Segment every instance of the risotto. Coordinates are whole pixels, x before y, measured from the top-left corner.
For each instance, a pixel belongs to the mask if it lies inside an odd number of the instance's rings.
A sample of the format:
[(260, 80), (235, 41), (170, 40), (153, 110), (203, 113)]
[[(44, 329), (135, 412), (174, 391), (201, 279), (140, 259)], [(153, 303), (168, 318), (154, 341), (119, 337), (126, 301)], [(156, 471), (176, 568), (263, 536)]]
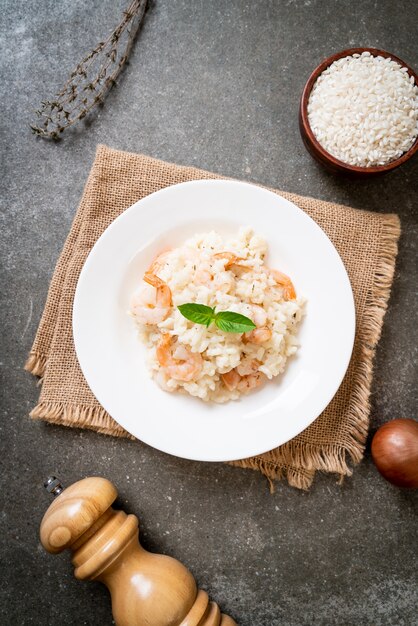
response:
[[(165, 391), (187, 393), (206, 401), (224, 402), (237, 399), (243, 394), (259, 388), (267, 381), (283, 373), (288, 358), (297, 352), (298, 345), (296, 335), (303, 313), (304, 298), (297, 296), (290, 278), (281, 272), (267, 267), (264, 261), (267, 251), (267, 242), (250, 228), (241, 228), (234, 237), (224, 237), (214, 231), (195, 235), (186, 241), (181, 247), (165, 251), (156, 258), (144, 276), (144, 281), (133, 294), (130, 311), (137, 324), (140, 338), (147, 348), (148, 367), (154, 379)], [(215, 323), (195, 322), (186, 318), (179, 308), (187, 303), (199, 304), (216, 312), (230, 312), (244, 316), (252, 326), (247, 332), (224, 332)]]

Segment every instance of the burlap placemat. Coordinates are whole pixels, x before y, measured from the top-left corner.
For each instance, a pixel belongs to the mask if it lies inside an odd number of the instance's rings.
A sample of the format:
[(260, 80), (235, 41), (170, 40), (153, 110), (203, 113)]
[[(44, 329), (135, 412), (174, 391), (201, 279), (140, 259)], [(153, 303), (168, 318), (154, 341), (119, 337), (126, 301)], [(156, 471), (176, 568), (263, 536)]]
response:
[[(232, 464), (259, 470), (271, 480), (286, 477), (291, 486), (309, 488), (317, 469), (342, 476), (351, 474), (350, 464), (361, 461), (368, 425), (370, 388), (372, 377), (372, 362), (376, 345), (379, 338), (392, 282), (400, 227), (398, 216), (390, 214), (376, 214), (289, 193), (275, 191), (299, 206), (316, 221), (327, 234), (339, 252), (349, 275), (355, 298), (357, 325), (354, 350), (346, 376), (335, 397), (318, 419), (293, 440), (265, 454)], [(77, 213), (54, 273), (40, 324), (25, 368), (43, 380), (38, 404), (31, 412), (31, 417), (69, 426), (92, 429), (109, 435), (130, 436), (104, 410), (93, 395), (82, 375), (75, 353), (72, 332), (72, 304), (78, 277), (85, 260), (93, 245), (109, 224), (128, 207), (141, 198), (164, 187), (193, 179), (222, 178), (209, 172), (167, 163), (145, 156), (117, 151), (104, 146), (99, 146)]]

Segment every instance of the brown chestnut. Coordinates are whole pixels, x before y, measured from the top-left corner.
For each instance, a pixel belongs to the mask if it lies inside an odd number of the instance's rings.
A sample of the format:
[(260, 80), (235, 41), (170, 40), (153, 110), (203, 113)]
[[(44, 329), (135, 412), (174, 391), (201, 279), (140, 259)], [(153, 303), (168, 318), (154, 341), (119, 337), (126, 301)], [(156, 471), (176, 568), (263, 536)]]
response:
[(373, 460), (377, 468), (384, 478), (395, 485), (408, 488), (418, 488), (418, 421), (411, 419), (403, 418), (399, 418), (386, 423), (377, 430), (372, 440), (371, 451)]

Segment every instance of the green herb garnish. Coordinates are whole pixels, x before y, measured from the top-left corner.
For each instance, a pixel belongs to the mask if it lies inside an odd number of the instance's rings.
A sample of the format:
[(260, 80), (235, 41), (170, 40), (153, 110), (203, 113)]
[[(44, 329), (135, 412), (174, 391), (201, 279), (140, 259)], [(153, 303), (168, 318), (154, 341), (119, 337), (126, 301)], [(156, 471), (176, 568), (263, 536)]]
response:
[(196, 323), (204, 325), (208, 327), (212, 322), (214, 318), (215, 312), (214, 308), (204, 305), (191, 303), (187, 303), (179, 306), (178, 308), (183, 316), (187, 319)]
[(225, 311), (215, 312), (215, 308), (204, 305), (193, 303), (187, 303), (177, 307), (184, 317), (189, 320), (208, 327), (213, 321), (219, 329), (225, 332), (234, 333), (245, 333), (257, 327), (249, 317), (230, 311)]

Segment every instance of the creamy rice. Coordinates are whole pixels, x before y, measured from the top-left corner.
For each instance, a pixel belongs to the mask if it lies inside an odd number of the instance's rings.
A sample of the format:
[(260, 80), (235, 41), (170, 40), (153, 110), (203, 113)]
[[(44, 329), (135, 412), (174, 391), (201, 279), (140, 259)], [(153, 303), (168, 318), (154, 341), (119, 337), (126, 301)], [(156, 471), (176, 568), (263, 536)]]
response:
[[(131, 305), (131, 313), (137, 322), (140, 340), (148, 347), (148, 364), (151, 374), (166, 391), (187, 393), (206, 401), (224, 402), (239, 398), (245, 390), (243, 385), (233, 389), (227, 387), (221, 376), (238, 367), (244, 381), (247, 374), (267, 380), (276, 377), (285, 370), (287, 359), (297, 351), (298, 345), (296, 333), (303, 314), (304, 298), (286, 299), (286, 291), (276, 280), (264, 263), (264, 258), (267, 252), (267, 242), (255, 234), (251, 228), (241, 228), (235, 236), (227, 239), (215, 231), (194, 235), (180, 247), (164, 253), (156, 274), (171, 290), (172, 304), (165, 319), (156, 324), (144, 324), (138, 318), (135, 307)], [(263, 326), (271, 331), (269, 340), (259, 344), (254, 343), (241, 334), (223, 332), (214, 323), (208, 327), (188, 321), (176, 307), (185, 303), (195, 303), (216, 307), (216, 311), (232, 311), (249, 317), (258, 325), (261, 317)], [(201, 367), (192, 380), (184, 381), (169, 377), (157, 358), (156, 349), (163, 334), (169, 334), (177, 346), (183, 346), (192, 353), (198, 353), (202, 356)], [(227, 268), (225, 258), (214, 258), (215, 253), (231, 252), (241, 260)], [(174, 359), (177, 353), (173, 350)]]

